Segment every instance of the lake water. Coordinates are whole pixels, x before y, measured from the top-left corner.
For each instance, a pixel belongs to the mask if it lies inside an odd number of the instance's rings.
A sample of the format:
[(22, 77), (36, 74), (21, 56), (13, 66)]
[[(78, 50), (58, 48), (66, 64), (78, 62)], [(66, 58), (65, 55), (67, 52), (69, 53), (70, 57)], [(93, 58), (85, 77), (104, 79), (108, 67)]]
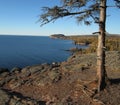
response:
[(59, 62), (67, 60), (67, 59), (70, 55), (70, 52), (64, 50), (67, 50), (75, 46), (72, 41), (68, 40), (54, 39), (52, 39), (46, 36), (16, 36), (4, 35), (0, 35), (0, 68), (8, 68), (10, 69), (14, 67), (23, 67), (36, 64), (46, 63)]

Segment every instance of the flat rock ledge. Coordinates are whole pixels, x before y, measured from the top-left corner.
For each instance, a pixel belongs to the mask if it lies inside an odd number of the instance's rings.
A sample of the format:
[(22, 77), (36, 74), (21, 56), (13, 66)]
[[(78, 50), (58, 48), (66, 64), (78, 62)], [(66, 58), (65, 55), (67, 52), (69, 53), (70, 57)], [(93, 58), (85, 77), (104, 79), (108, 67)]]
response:
[[(111, 85), (106, 88), (106, 90), (102, 91), (99, 95), (95, 95), (97, 87), (97, 84), (95, 80), (96, 78), (96, 54), (82, 54), (74, 55), (74, 54), (66, 61), (60, 63), (54, 62), (51, 64), (43, 64), (31, 66), (28, 66), (24, 68), (18, 68), (16, 67), (11, 70), (0, 68), (0, 105), (119, 105), (120, 103), (120, 90), (120, 52), (116, 51), (106, 52), (106, 68), (108, 76), (112, 82), (111, 81)], [(94, 97), (96, 99), (93, 99), (93, 95)], [(90, 82), (93, 81), (95, 82)]]

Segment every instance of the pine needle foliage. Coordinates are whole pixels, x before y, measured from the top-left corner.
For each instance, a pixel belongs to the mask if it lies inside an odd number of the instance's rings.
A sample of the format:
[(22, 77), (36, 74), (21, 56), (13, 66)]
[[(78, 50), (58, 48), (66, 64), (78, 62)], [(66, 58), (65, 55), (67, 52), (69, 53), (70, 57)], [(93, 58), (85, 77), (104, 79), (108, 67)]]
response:
[(51, 8), (49, 7), (44, 7), (42, 8), (43, 14), (40, 15), (39, 21), (41, 22), (41, 26), (46, 24), (50, 22), (54, 22), (55, 21), (59, 18), (70, 16), (75, 16), (75, 19), (76, 17), (78, 23), (81, 22), (82, 22), (87, 25), (90, 25), (92, 22), (93, 21), (95, 22), (99, 20), (99, 0), (60, 0), (62, 1), (62, 5), (60, 6), (55, 6)]

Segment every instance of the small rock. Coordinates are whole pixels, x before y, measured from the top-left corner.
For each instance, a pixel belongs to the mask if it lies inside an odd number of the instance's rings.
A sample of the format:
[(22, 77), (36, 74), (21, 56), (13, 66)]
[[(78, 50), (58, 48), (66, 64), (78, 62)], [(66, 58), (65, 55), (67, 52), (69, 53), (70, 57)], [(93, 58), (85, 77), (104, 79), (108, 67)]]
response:
[(61, 65), (57, 62), (53, 62), (52, 65), (52, 67), (59, 67)]
[(21, 70), (21, 68), (15, 67), (10, 71), (15, 73), (16, 73), (16, 74), (20, 72)]

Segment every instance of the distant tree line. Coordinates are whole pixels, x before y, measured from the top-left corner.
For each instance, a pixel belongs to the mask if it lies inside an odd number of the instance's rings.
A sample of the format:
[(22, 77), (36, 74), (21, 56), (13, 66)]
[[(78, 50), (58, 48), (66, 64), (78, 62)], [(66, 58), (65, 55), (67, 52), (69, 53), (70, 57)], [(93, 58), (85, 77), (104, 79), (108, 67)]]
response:
[[(81, 53), (81, 50), (83, 54), (91, 53), (95, 53), (96, 51), (98, 40), (97, 41), (97, 36), (69, 36), (68, 38), (73, 40), (75, 44), (79, 44), (77, 45), (82, 44), (90, 46), (86, 49), (79, 49), (75, 50), (78, 52), (76, 53)], [(109, 51), (120, 51), (120, 36), (116, 36), (112, 35), (114, 36), (107, 36), (106, 39), (105, 44), (106, 42), (106, 49), (104, 50)]]

